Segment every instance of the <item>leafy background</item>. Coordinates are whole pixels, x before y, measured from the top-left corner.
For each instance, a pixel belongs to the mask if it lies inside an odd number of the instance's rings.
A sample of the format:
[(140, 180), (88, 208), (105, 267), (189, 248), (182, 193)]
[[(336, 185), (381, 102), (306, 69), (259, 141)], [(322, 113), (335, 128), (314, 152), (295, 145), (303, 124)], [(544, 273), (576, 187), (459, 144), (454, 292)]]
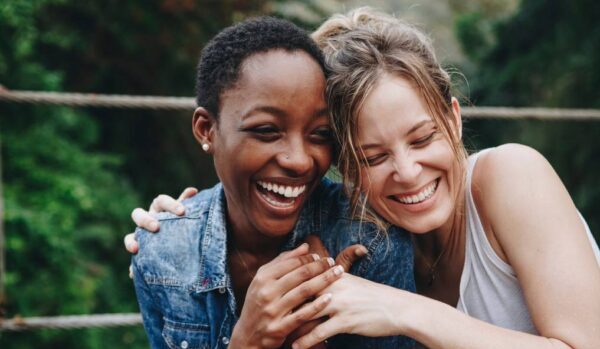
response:
[[(130, 256), (122, 249), (122, 236), (134, 228), (128, 216), (132, 208), (148, 202), (159, 192), (175, 195), (186, 186), (208, 187), (217, 181), (209, 158), (203, 155), (190, 132), (190, 113), (164, 111), (70, 108), (64, 107), (0, 103), (0, 138), (6, 243), (6, 296), (0, 307), (4, 317), (127, 312), (137, 312), (134, 292), (126, 271)], [(0, 84), (11, 89), (151, 95), (193, 96), (194, 70), (202, 45), (223, 27), (254, 14), (273, 14), (288, 18), (310, 30), (330, 15), (365, 3), (359, 1), (173, 0), (128, 1), (22, 0), (0, 0)], [(438, 55), (447, 66), (464, 74), (456, 74), (457, 92), (476, 105), (600, 108), (600, 24), (600, 2), (589, 0), (492, 0), (396, 1), (372, 0), (369, 4), (417, 23), (434, 37)], [(600, 232), (600, 141), (600, 122), (471, 120), (466, 123), (468, 143), (473, 150), (508, 142), (526, 143), (540, 150), (556, 168), (593, 231)], [(0, 333), (0, 348), (63, 348), (148, 347), (141, 327), (63, 331), (43, 330), (24, 333)]]

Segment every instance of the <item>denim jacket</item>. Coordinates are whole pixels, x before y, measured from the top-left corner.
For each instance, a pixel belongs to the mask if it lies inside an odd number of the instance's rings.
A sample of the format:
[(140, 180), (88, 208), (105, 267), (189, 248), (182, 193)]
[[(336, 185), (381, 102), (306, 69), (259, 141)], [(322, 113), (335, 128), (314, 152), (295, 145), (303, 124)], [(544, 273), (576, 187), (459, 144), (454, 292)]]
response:
[[(225, 201), (222, 185), (218, 184), (211, 189), (205, 190), (185, 201), (186, 215), (181, 217), (162, 212), (158, 217), (161, 225), (160, 233), (153, 234), (139, 228), (136, 235), (141, 250), (133, 258), (134, 283), (145, 327), (152, 348), (211, 349), (227, 348), (234, 326), (238, 319), (232, 284), (228, 270)], [(413, 259), (411, 240), (406, 232), (393, 228), (386, 234), (378, 233), (372, 225), (350, 220), (348, 211), (349, 205), (340, 185), (324, 179), (307, 202), (293, 231), (282, 249), (287, 251), (300, 244), (307, 235), (312, 233), (319, 236), (332, 256), (336, 255), (347, 246), (361, 242), (370, 252), (352, 266), (351, 273), (370, 280), (414, 292)], [(329, 348), (411, 348), (415, 342), (405, 337), (392, 337), (370, 338), (346, 334), (329, 339)]]

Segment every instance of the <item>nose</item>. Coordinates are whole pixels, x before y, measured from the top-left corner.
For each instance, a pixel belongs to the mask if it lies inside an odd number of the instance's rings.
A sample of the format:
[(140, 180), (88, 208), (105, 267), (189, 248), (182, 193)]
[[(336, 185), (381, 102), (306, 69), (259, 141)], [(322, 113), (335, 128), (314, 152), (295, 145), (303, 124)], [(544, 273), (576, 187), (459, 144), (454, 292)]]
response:
[(279, 153), (277, 158), (278, 164), (293, 176), (302, 176), (308, 174), (314, 166), (314, 160), (310, 153), (308, 147), (303, 143), (305, 143), (303, 139), (296, 140), (290, 140), (286, 145)]
[(393, 176), (393, 180), (401, 184), (405, 185), (409, 187), (417, 184), (418, 176), (422, 169), (422, 165), (410, 154), (406, 154), (395, 155), (393, 160), (394, 172)]

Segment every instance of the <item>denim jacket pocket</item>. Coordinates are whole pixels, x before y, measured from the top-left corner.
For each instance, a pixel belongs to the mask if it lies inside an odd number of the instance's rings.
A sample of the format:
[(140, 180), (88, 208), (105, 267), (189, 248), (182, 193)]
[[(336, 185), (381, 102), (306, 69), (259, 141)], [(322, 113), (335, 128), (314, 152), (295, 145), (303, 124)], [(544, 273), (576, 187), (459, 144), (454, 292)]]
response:
[(178, 322), (164, 318), (164, 325), (162, 335), (169, 348), (174, 349), (210, 349), (210, 331), (209, 325)]

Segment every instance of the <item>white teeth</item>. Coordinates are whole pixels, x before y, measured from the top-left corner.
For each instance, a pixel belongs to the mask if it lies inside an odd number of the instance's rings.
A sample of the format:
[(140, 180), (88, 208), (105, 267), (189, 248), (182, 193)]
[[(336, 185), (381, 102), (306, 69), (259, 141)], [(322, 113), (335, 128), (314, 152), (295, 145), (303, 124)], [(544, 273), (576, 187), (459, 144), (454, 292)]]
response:
[(398, 201), (402, 203), (409, 204), (419, 203), (431, 197), (437, 188), (438, 181), (436, 180), (422, 190), (420, 193), (413, 195), (401, 197), (397, 197)]
[(271, 204), (278, 207), (289, 207), (294, 205), (294, 203), (293, 201), (289, 203), (283, 203), (273, 199), (261, 193), (261, 196), (267, 201)]
[(293, 187), (294, 186), (288, 186), (280, 185), (273, 183), (269, 183), (258, 181), (257, 184), (267, 191), (271, 191), (287, 198), (295, 198), (302, 194), (306, 190), (306, 185), (297, 186)]

